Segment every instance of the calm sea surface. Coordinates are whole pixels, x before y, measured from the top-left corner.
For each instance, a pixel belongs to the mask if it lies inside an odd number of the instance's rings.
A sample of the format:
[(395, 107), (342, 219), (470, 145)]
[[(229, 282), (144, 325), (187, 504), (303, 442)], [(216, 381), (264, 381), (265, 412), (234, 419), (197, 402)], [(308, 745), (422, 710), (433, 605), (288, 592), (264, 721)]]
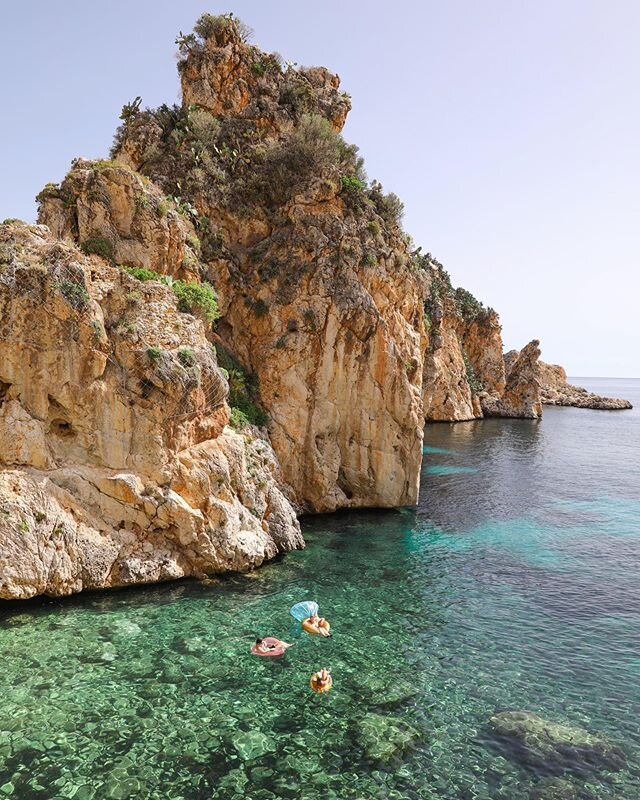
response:
[[(418, 508), (394, 512), (365, 512), (313, 518), (304, 523), (308, 547), (246, 577), (231, 577), (209, 586), (193, 582), (0, 607), (0, 795), (22, 800), (155, 798), (159, 800), (383, 798), (405, 799), (502, 800), (640, 799), (640, 381), (581, 379), (592, 390), (632, 399), (634, 410), (609, 412), (547, 407), (542, 422), (499, 420), (426, 427), (422, 493)], [(489, 721), (497, 712), (530, 710), (551, 722), (577, 727), (603, 738), (619, 755), (616, 763), (547, 742), (540, 752), (497, 737)], [(301, 635), (286, 612), (293, 602), (316, 598), (336, 633), (329, 641)], [(282, 660), (252, 658), (247, 652), (255, 634), (281, 636), (297, 643)], [(314, 697), (308, 689), (309, 674), (322, 666), (332, 667), (334, 687), (330, 695)]]

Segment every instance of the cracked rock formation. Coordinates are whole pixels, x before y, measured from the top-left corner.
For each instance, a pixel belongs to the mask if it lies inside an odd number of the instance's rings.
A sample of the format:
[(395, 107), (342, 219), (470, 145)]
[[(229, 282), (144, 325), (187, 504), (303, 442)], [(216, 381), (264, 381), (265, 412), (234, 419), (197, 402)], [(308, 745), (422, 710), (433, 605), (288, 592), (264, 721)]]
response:
[[(349, 97), (339, 91), (339, 78), (323, 68), (283, 68), (276, 58), (243, 41), (237, 22), (214, 17), (181, 47), (182, 108), (130, 112), (116, 137), (113, 162), (78, 162), (62, 185), (41, 199), (40, 221), (81, 243), (94, 236), (110, 242), (114, 259), (152, 268), (163, 274), (178, 274), (184, 267), (190, 231), (150, 236), (149, 216), (157, 221), (159, 196), (143, 182), (152, 179), (168, 197), (180, 194), (180, 205), (195, 223), (201, 243), (202, 276), (216, 288), (221, 316), (216, 328), (216, 339), (254, 376), (269, 420), (269, 437), (298, 506), (316, 512), (359, 506), (394, 507), (417, 502), (422, 440), (422, 351), (425, 342), (420, 282), (410, 267), (408, 240), (399, 227), (393, 199), (378, 188), (366, 189), (355, 149), (338, 136), (350, 106)], [(156, 249), (137, 245), (158, 238)]]
[(267, 442), (244, 431), (243, 436), (228, 429), (227, 385), (199, 320), (177, 310), (172, 290), (157, 283), (141, 284), (125, 273), (52, 238), (45, 227), (14, 223), (0, 228), (0, 598), (27, 598), (40, 593), (57, 594), (256, 567), (264, 560), (303, 544), (294, 510), (282, 492), (276, 460)]
[(536, 419), (542, 417), (542, 409), (539, 370), (540, 344), (538, 340), (533, 340), (521, 350), (517, 358), (511, 363), (507, 373), (505, 386), (503, 391), (499, 397), (484, 392), (480, 398), (484, 415), (488, 417), (513, 417), (531, 419)]
[[(619, 410), (632, 408), (631, 402), (623, 399), (604, 397), (580, 387), (568, 383), (566, 373), (563, 367), (540, 362), (541, 378), (542, 403), (546, 405), (569, 406), (600, 410)], [(505, 355), (505, 359), (512, 359), (514, 355), (513, 351)]]

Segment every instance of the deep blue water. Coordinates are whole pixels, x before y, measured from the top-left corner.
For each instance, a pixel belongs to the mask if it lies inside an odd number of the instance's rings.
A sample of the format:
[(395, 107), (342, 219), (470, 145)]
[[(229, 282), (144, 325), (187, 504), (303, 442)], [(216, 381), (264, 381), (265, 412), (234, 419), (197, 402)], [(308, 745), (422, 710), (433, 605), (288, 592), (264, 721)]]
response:
[[(229, 577), (207, 586), (193, 582), (1, 608), (0, 795), (27, 800), (129, 798), (201, 800), (213, 798), (393, 798), (397, 800), (558, 800), (562, 798), (638, 800), (640, 792), (640, 381), (579, 380), (590, 389), (632, 399), (634, 410), (609, 412), (547, 407), (542, 421), (498, 420), (427, 426), (421, 498), (416, 510), (339, 514), (304, 521), (308, 547), (248, 576)], [(558, 761), (496, 737), (489, 719), (506, 710), (529, 710), (554, 723), (575, 726), (605, 738), (622, 756), (615, 765), (574, 752)], [(320, 641), (299, 633), (286, 613), (293, 602), (315, 597), (333, 626), (334, 638)], [(297, 643), (280, 663), (249, 657), (247, 648), (256, 633), (279, 635)], [(310, 672), (324, 665), (332, 667), (335, 686), (328, 696), (313, 697), (308, 688)]]

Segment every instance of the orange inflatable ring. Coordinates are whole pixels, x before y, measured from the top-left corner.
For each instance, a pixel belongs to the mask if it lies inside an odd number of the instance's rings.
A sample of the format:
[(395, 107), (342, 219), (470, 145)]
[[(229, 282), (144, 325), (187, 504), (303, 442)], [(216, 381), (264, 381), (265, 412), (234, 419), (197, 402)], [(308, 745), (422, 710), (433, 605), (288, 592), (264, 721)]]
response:
[(254, 643), (251, 647), (251, 654), (263, 657), (270, 657), (281, 656), (285, 653), (287, 649), (279, 639), (272, 637), (266, 637), (261, 641), (272, 648), (267, 651), (263, 652), (257, 649), (257, 645)]
[(317, 678), (319, 673), (315, 673), (311, 676), (310, 683), (310, 688), (316, 693), (324, 693), (329, 691), (332, 687), (332, 679), (330, 674), (328, 680), (322, 685)]
[(310, 634), (321, 634), (323, 630), (328, 634), (330, 630), (330, 625), (325, 619), (323, 625), (313, 624), (310, 622), (310, 618), (305, 618), (301, 624), (303, 629)]

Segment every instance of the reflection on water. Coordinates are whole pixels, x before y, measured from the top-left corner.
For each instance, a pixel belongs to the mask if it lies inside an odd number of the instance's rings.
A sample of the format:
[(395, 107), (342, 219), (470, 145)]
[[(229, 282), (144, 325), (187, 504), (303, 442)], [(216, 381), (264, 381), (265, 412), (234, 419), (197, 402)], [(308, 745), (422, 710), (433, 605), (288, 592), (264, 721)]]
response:
[[(318, 517), (304, 521), (308, 548), (248, 576), (233, 576), (208, 585), (190, 582), (138, 590), (8, 606), (1, 610), (0, 795), (28, 800), (127, 798), (292, 798), (370, 798), (474, 800), (637, 799), (640, 782), (640, 644), (637, 638), (640, 620), (640, 441), (637, 410), (612, 414), (549, 408), (542, 423), (513, 420), (428, 426), (422, 492), (419, 508)], [(506, 710), (528, 710), (550, 720), (592, 731), (621, 753), (620, 761), (557, 743), (541, 752), (495, 736), (490, 717)], [(334, 638), (321, 641), (301, 633), (286, 612), (294, 602), (314, 598), (331, 621)], [(283, 660), (252, 658), (247, 654), (252, 638), (270, 633), (296, 642)], [(327, 696), (313, 697), (308, 688), (309, 674), (323, 665), (332, 668), (335, 689)]]

